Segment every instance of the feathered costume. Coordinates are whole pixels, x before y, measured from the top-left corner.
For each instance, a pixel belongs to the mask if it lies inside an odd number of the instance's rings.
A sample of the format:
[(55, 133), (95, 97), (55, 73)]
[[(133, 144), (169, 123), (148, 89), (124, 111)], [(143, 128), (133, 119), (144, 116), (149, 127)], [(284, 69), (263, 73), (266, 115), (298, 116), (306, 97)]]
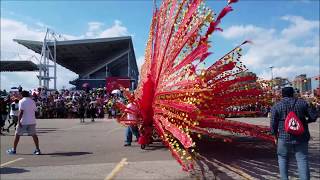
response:
[[(160, 8), (155, 10), (150, 28), (150, 32), (145, 51), (145, 61), (141, 69), (139, 84), (134, 97), (127, 93), (127, 97), (138, 107), (139, 111), (128, 109), (122, 103), (117, 105), (125, 114), (117, 119), (120, 123), (128, 125), (133, 123), (141, 126), (142, 137), (138, 140), (140, 144), (147, 144), (154, 129), (161, 139), (169, 148), (173, 155), (185, 170), (193, 169), (193, 160), (196, 155), (195, 150), (194, 134), (205, 134), (215, 138), (222, 138), (226, 140), (232, 140), (216, 133), (211, 129), (216, 129), (244, 135), (256, 137), (267, 140), (273, 140), (269, 133), (269, 128), (225, 119), (225, 115), (242, 115), (256, 113), (252, 111), (239, 111), (234, 107), (242, 107), (249, 104), (266, 103), (264, 98), (262, 98), (264, 89), (260, 83), (256, 82), (256, 77), (242, 72), (247, 70), (240, 60), (241, 46), (249, 42), (245, 41), (208, 67), (203, 67), (203, 61), (210, 55), (208, 51), (209, 45), (208, 38), (216, 30), (222, 30), (218, 27), (221, 20), (228, 12), (232, 11), (230, 4), (238, 0), (229, 1), (227, 6), (222, 10), (215, 20), (212, 11), (206, 6), (202, 0), (164, 0)], [(136, 122), (126, 120), (125, 112), (137, 115), (140, 120)]]

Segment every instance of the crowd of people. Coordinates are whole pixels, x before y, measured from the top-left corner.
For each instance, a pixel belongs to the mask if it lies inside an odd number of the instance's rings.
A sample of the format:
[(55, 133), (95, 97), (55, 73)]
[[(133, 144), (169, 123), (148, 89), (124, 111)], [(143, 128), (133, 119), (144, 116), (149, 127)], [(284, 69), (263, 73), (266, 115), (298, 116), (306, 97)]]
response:
[[(1, 93), (0, 101), (1, 119), (1, 129), (2, 131), (6, 120), (8, 119), (9, 125), (5, 130), (9, 131), (9, 127), (15, 126), (16, 130), (13, 147), (7, 150), (7, 153), (12, 155), (16, 153), (17, 146), (20, 138), (25, 132), (32, 136), (36, 148), (33, 154), (40, 155), (39, 141), (36, 132), (36, 115), (39, 118), (79, 118), (81, 123), (89, 116), (93, 122), (95, 117), (103, 117), (106, 112), (111, 119), (116, 113), (115, 102), (120, 101), (126, 104), (128, 109), (135, 109), (138, 107), (131, 102), (127, 103), (120, 90), (115, 93), (109, 93), (104, 89), (100, 89), (80, 91), (72, 91), (66, 90), (50, 92), (44, 89), (40, 88), (31, 92), (24, 91), (12, 92), (8, 94)], [(314, 101), (308, 102), (302, 98), (295, 95), (293, 87), (286, 87), (282, 89), (281, 100), (274, 104), (271, 109), (271, 132), (274, 136), (274, 140), (277, 147), (277, 153), (281, 179), (288, 179), (288, 161), (289, 151), (294, 153), (298, 164), (299, 177), (302, 179), (310, 179), (310, 175), (308, 161), (308, 142), (310, 138), (310, 134), (308, 128), (308, 124), (316, 121), (319, 113), (319, 101)], [(127, 126), (125, 146), (131, 146), (132, 136), (136, 135), (136, 140), (140, 142), (139, 135), (139, 131), (137, 125)], [(234, 111), (250, 110), (255, 111), (261, 109), (271, 107), (264, 107), (256, 104), (248, 107), (233, 107)], [(127, 120), (135, 121), (138, 118), (133, 114), (127, 112)], [(292, 131), (301, 133), (298, 135), (291, 135)], [(9, 115), (12, 119), (12, 123), (8, 118)], [(292, 113), (292, 117), (287, 117)]]
[[(113, 118), (118, 113), (114, 102), (119, 101), (123, 102), (127, 100), (123, 96), (121, 90), (116, 90), (111, 93), (107, 92), (105, 88), (77, 90), (71, 90), (49, 91), (44, 88), (39, 88), (29, 91), (31, 97), (36, 103), (37, 110), (36, 113), (36, 118), (40, 119), (42, 118), (46, 119), (55, 118), (79, 118), (80, 122), (84, 122), (86, 118), (91, 118), (91, 121), (95, 121), (95, 118), (104, 118), (106, 114), (108, 118)], [(15, 127), (18, 110), (18, 103), (21, 98), (22, 87), (20, 86), (14, 91), (8, 92), (4, 90), (0, 92), (1, 95), (0, 100), (1, 120), (0, 124), (2, 130), (9, 131), (10, 127)], [(252, 115), (266, 117), (270, 112), (270, 106), (263, 106), (259, 104), (255, 104), (247, 107), (240, 107), (236, 106), (232, 107), (232, 111), (252, 111), (259, 112)], [(320, 113), (320, 101), (311, 101), (310, 103), (315, 105)], [(237, 114), (231, 114), (226, 117), (237, 117)], [(6, 121), (8, 125), (5, 129)]]
[[(29, 91), (31, 98), (35, 101), (37, 110), (36, 113), (36, 118), (40, 119), (43, 118), (47, 119), (54, 118), (79, 118), (80, 122), (84, 122), (85, 118), (89, 118), (93, 121), (95, 121), (95, 118), (104, 118), (106, 113), (108, 118), (112, 118), (116, 116), (117, 112), (115, 106), (115, 102), (118, 101), (124, 102), (125, 100), (120, 90), (113, 91), (112, 93), (109, 93), (103, 88), (88, 90), (90, 89), (75, 91), (68, 90), (52, 91), (48, 91), (43, 88), (40, 88)], [(1, 129), (9, 131), (9, 128), (15, 125), (14, 115), (18, 113), (18, 103), (21, 98), (22, 100), (21, 94), (22, 88), (21, 90), (8, 92), (4, 91), (1, 91), (0, 103), (1, 105)], [(4, 129), (7, 120), (8, 126)]]

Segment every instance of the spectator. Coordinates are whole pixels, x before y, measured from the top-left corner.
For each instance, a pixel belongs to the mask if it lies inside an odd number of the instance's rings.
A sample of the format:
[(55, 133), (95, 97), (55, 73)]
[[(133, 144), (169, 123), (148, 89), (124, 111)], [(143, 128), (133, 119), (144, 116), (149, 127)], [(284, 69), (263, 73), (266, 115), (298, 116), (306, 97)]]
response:
[(128, 110), (129, 109), (131, 110), (127, 112), (127, 119), (128, 121), (132, 121), (132, 125), (128, 126), (126, 129), (126, 142), (124, 146), (131, 146), (132, 139), (132, 135), (133, 133), (138, 141), (139, 137), (139, 133), (138, 128), (136, 124), (137, 120), (137, 116), (133, 112), (137, 111), (137, 106), (133, 103), (130, 102), (127, 106)]
[(89, 112), (91, 119), (92, 122), (96, 121), (94, 120), (95, 116), (97, 110), (96, 109), (95, 103), (93, 102), (91, 102), (89, 106)]
[(0, 97), (0, 134), (3, 135), (2, 132), (3, 128), (5, 125), (5, 123), (7, 115), (7, 106), (5, 100), (4, 102), (4, 98)]
[(3, 126), (5, 125), (5, 121), (8, 119), (10, 125), (10, 120), (8, 118), (9, 107), (8, 105), (10, 100), (10, 96), (8, 95), (6, 99), (1, 98), (0, 110), (3, 122), (4, 123)]
[(15, 134), (13, 148), (7, 149), (7, 153), (11, 155), (16, 154), (17, 145), (18, 145), (20, 138), (20, 136), (26, 133), (30, 136), (31, 135), (35, 144), (36, 148), (34, 152), (35, 155), (40, 155), (41, 153), (39, 146), (39, 142), (38, 137), (36, 133), (36, 121), (35, 117), (36, 105), (34, 101), (29, 97), (29, 92), (27, 91), (22, 91), (21, 93), (23, 98), (19, 102), (19, 110), (18, 125)]
[(17, 99), (15, 99), (13, 103), (11, 105), (10, 115), (12, 119), (12, 121), (8, 127), (7, 127), (6, 131), (9, 132), (10, 127), (14, 125), (15, 128), (15, 130), (18, 122), (19, 106), (19, 100)]
[[(305, 180), (310, 179), (310, 175), (308, 161), (308, 142), (310, 138), (310, 135), (308, 127), (308, 123), (315, 122), (317, 118), (316, 112), (303, 99), (298, 99), (293, 97), (294, 91), (292, 87), (286, 87), (282, 89), (282, 100), (273, 106), (271, 112), (271, 120), (270, 124), (272, 133), (275, 137), (275, 142), (277, 146), (278, 161), (279, 165), (281, 179), (285, 180), (288, 179), (288, 169), (289, 153), (292, 152), (294, 153), (297, 161), (298, 167), (298, 171), (300, 179)], [(295, 112), (303, 124), (304, 128), (304, 134), (297, 136), (290, 134), (285, 131), (285, 120), (290, 108)]]
[(85, 121), (85, 106), (83, 102), (81, 102), (83, 101), (79, 102), (78, 110), (80, 121), (80, 123), (84, 123)]

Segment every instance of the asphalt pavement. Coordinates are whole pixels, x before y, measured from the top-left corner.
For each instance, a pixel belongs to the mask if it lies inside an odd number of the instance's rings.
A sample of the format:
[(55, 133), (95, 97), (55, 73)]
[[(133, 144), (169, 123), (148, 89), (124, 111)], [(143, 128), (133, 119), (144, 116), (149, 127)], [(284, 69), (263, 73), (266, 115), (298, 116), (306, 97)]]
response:
[[(180, 166), (172, 157), (170, 152), (160, 143), (156, 143), (144, 150), (135, 142), (129, 147), (124, 147), (125, 129), (114, 120), (104, 119), (99, 119), (95, 122), (86, 121), (86, 123), (80, 123), (78, 119), (39, 119), (37, 127), (42, 155), (38, 156), (32, 154), (34, 149), (32, 138), (27, 136), (21, 138), (18, 146), (16, 155), (6, 155), (6, 149), (12, 146), (14, 130), (1, 137), (1, 170), (0, 172), (1, 180), (10, 179), (32, 179), (36, 180), (55, 179), (278, 179), (279, 177), (274, 145), (268, 142), (261, 141), (253, 138), (241, 137), (237, 137), (233, 143), (226, 143), (218, 139), (203, 138), (198, 144), (200, 154), (198, 164), (196, 171), (190, 174), (183, 171)], [(310, 142), (310, 159), (311, 175), (312, 179), (320, 179), (319, 126), (319, 121), (309, 125), (313, 138)], [(269, 120), (264, 118), (241, 118), (236, 120), (258, 124), (269, 125)], [(293, 162), (290, 168), (290, 176), (294, 178), (297, 177), (296, 170), (296, 163)]]

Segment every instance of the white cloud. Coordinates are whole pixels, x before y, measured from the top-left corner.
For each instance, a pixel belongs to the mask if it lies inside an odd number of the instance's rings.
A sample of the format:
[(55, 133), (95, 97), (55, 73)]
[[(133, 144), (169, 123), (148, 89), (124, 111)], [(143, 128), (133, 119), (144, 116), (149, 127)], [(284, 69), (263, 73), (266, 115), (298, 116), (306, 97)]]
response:
[(35, 72), (13, 72), (15, 73), (9, 72), (1, 72), (1, 89), (9, 89), (12, 87), (16, 87), (20, 85), (25, 89), (29, 90), (37, 87), (38, 85), (38, 80), (36, 77), (37, 73)]
[(281, 19), (287, 21), (291, 23), (290, 26), (282, 30), (281, 33), (283, 36), (290, 39), (299, 38), (310, 35), (311, 34), (309, 34), (305, 32), (309, 32), (315, 29), (319, 29), (319, 21), (313, 21), (307, 20), (302, 17), (298, 16), (294, 16), (289, 15), (281, 17)]
[[(38, 32), (37, 30), (33, 30), (25, 24), (21, 22), (3, 18), (1, 18), (1, 60), (21, 60), (26, 59), (31, 56), (33, 52), (12, 41), (12, 39), (26, 39), (41, 40), (44, 36), (44, 32)], [(38, 81), (36, 77), (34, 72), (23, 73), (19, 72), (17, 73), (1, 72), (1, 88), (5, 88), (8, 89), (12, 87), (20, 84), (25, 86), (29, 88), (31, 87), (35, 87)]]
[(44, 32), (39, 32), (36, 30), (32, 29), (25, 24), (21, 22), (3, 18), (1, 18), (1, 52), (4, 53), (19, 49), (18, 50), (23, 53), (21, 54), (28, 53), (32, 52), (26, 49), (19, 48), (17, 48), (22, 46), (17, 45), (17, 43), (13, 42), (13, 39), (31, 39), (39, 41), (39, 40), (43, 39), (43, 38), (45, 34)]
[(101, 22), (93, 21), (88, 23), (88, 30), (85, 34), (86, 38), (101, 38), (114, 37), (125, 36), (129, 35), (129, 33), (127, 29), (122, 23), (121, 21), (117, 20), (115, 20), (112, 26), (104, 29), (105, 24)]
[[(290, 76), (290, 74), (294, 74), (295, 72), (302, 72), (306, 73), (314, 71), (314, 67), (309, 65), (302, 66), (298, 66), (290, 65), (291, 66), (283, 67), (279, 67), (273, 68), (273, 73), (275, 76), (273, 77), (278, 77), (289, 78)], [(271, 79), (271, 71), (270, 69), (266, 69), (261, 72), (259, 77), (263, 78), (264, 79)], [(301, 74), (303, 73), (299, 73)]]
[[(1, 18), (1, 60), (30, 60), (37, 64), (38, 60), (35, 58), (30, 58), (33, 56), (40, 58), (40, 56), (32, 51), (13, 41), (13, 39), (25, 39), (29, 40), (42, 41), (45, 35), (45, 31), (40, 31), (37, 29), (33, 28), (22, 22), (13, 20), (11, 19)], [(37, 72), (2, 72), (1, 75), (1, 88), (9, 89), (14, 86), (22, 85), (25, 89), (30, 89), (34, 88), (38, 86)], [(68, 80), (73, 80), (76, 76), (74, 73), (58, 65), (57, 68), (58, 75), (57, 79), (58, 87), (60, 88), (64, 85), (69, 85)], [(38, 22), (34, 23), (38, 26), (47, 26), (43, 23)], [(69, 35), (64, 35), (62, 36), (77, 38), (77, 37)]]
[(89, 22), (88, 24), (89, 28), (89, 32), (90, 31), (100, 30), (100, 29), (104, 24), (100, 22)]
[(88, 32), (86, 32), (86, 36), (89, 37), (94, 37), (98, 36), (99, 33), (101, 33), (101, 29), (104, 24), (100, 22), (89, 22), (88, 25)]
[(106, 28), (103, 32), (102, 30), (101, 34), (98, 36), (102, 38), (107, 37), (113, 37), (124, 36), (129, 35), (128, 31), (126, 27), (122, 25), (122, 22), (118, 20), (115, 20), (113, 26), (107, 29)]
[[(23, 22), (5, 18), (1, 18), (1, 60), (28, 60), (31, 56), (36, 54), (34, 52), (20, 45), (13, 41), (13, 39), (24, 39), (29, 40), (42, 41), (45, 35), (45, 27), (49, 27), (45, 23), (39, 22), (35, 22), (30, 26)], [(103, 29), (105, 23), (93, 21), (88, 23), (88, 28), (87, 32), (83, 35), (77, 36), (66, 34), (62, 34), (62, 36), (69, 40), (88, 38), (113, 37), (120, 36), (129, 35), (127, 28), (119, 20), (115, 20), (113, 26)], [(32, 89), (38, 86), (37, 72), (16, 72), (12, 73), (6, 72), (1, 74), (1, 89), (9, 89), (14, 86), (18, 86), (20, 84), (27, 89)], [(74, 80), (77, 76), (76, 74), (59, 65), (57, 67), (57, 87), (62, 88), (63, 86), (70, 87), (69, 81)], [(35, 63), (39, 63), (33, 58), (32, 61)], [(41, 26), (41, 30), (37, 29)], [(39, 55), (35, 56), (39, 59)]]
[(53, 29), (53, 27), (49, 25), (42, 22), (38, 22), (35, 24), (41, 28), (48, 28)]
[(242, 59), (249, 68), (249, 70), (256, 72), (258, 76), (270, 79), (271, 75), (269, 67), (274, 65), (274, 76), (279, 76), (286, 77), (290, 79), (297, 75), (306, 73), (307, 75), (312, 76), (319, 74), (319, 21), (311, 21), (299, 16), (284, 16), (280, 19), (289, 22), (288, 26), (282, 29), (278, 30), (265, 28), (252, 25), (244, 25), (232, 26), (221, 33), (221, 36), (227, 39), (240, 40), (252, 40), (254, 43), (244, 48), (247, 50)]
[(226, 38), (229, 39), (241, 37), (247, 38), (245, 37), (260, 36), (262, 33), (264, 37), (268, 38), (272, 36), (276, 30), (272, 29), (269, 30), (252, 25), (248, 25), (244, 26), (245, 25), (240, 25), (238, 26), (232, 26), (229, 28), (223, 31), (223, 32), (221, 35)]
[(144, 56), (140, 56), (139, 58), (138, 56), (137, 63), (137, 64), (139, 72), (140, 72), (142, 66), (144, 62), (145, 58)]

